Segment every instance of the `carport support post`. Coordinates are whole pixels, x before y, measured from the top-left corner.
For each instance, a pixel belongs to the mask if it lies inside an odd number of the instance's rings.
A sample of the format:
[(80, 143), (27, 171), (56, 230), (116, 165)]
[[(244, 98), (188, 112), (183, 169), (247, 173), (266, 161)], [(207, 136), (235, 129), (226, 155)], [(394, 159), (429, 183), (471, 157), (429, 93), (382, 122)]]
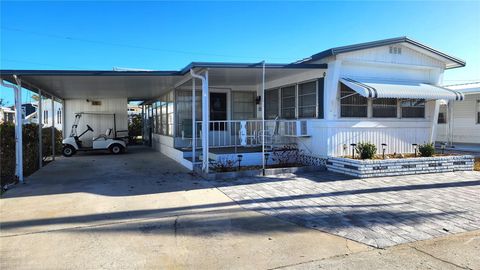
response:
[(192, 171), (196, 170), (195, 169), (195, 164), (196, 146), (196, 85), (195, 78), (192, 78)]
[(51, 96), (51, 112), (52, 118), (51, 116), (52, 121), (51, 126), (51, 133), (52, 139), (51, 137), (52, 149), (52, 160), (55, 160), (55, 128), (54, 123), (55, 125), (54, 119), (55, 121), (54, 101), (54, 97), (52, 96)]
[(193, 78), (199, 78), (202, 82), (202, 154), (203, 158), (202, 163), (202, 168), (203, 172), (208, 174), (209, 168), (209, 156), (208, 158), (209, 150), (209, 100), (208, 77), (208, 70), (206, 71), (204, 76), (199, 75), (195, 73), (193, 69), (189, 70)]
[(42, 93), (41, 89), (39, 89), (38, 94), (39, 94), (38, 109), (37, 113), (38, 125), (38, 135), (39, 133), (38, 142), (38, 146), (39, 154), (38, 152), (39, 163), (39, 167), (40, 169), (43, 165), (43, 152), (42, 154), (43, 148), (42, 150), (43, 143), (42, 136), (43, 118), (42, 99)]
[(203, 115), (202, 128), (203, 130), (202, 135), (203, 161), (204, 172), (208, 174), (209, 170), (209, 102), (208, 69), (205, 73), (205, 78), (202, 82), (202, 96), (203, 94), (202, 103), (202, 111)]
[(18, 178), (19, 182), (23, 183), (24, 180), (23, 175), (23, 146), (22, 129), (23, 121), (21, 105), (21, 80), (15, 75), (13, 75), (17, 85), (7, 84), (2, 80), (0, 80), (1, 85), (5, 87), (10, 88), (14, 91), (15, 107), (15, 143), (16, 141), (15, 148), (15, 162), (16, 160), (15, 169), (15, 173)]
[(21, 87), (21, 81), (15, 74), (13, 76), (17, 84), (16, 87), (13, 88), (15, 92), (15, 104), (16, 118), (15, 125), (16, 147), (16, 174), (18, 178), (19, 182), (24, 183), (23, 172), (23, 135), (22, 133), (23, 119), (21, 103), (22, 92)]

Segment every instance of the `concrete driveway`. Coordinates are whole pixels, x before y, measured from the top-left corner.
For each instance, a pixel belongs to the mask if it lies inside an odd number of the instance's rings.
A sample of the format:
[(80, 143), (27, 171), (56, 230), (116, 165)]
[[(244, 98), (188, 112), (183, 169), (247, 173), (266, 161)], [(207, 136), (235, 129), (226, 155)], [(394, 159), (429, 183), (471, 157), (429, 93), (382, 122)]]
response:
[[(387, 249), (379, 249), (351, 240), (304, 226), (296, 218), (290, 219), (272, 215), (268, 204), (259, 208), (254, 196), (267, 196), (256, 188), (273, 185), (279, 187), (290, 181), (300, 181), (292, 178), (247, 179), (224, 182), (210, 182), (194, 177), (176, 163), (159, 153), (143, 147), (132, 147), (126, 155), (85, 154), (69, 158), (60, 158), (28, 178), (26, 184), (17, 186), (5, 193), (0, 202), (0, 269), (270, 269), (274, 268), (307, 269), (480, 269), (480, 233), (455, 234), (436, 239), (395, 246)], [(330, 202), (323, 205), (340, 213), (348, 208), (341, 195), (349, 190), (334, 184), (335, 191), (324, 197), (345, 205), (332, 208)], [(235, 187), (242, 192), (253, 190), (244, 201), (232, 200), (222, 192)], [(332, 175), (317, 173), (317, 183), (335, 180)], [(312, 191), (299, 186), (285, 192), (293, 192), (308, 196)], [(286, 204), (296, 204), (299, 197), (277, 197)], [(376, 204), (383, 204), (383, 196), (378, 196)], [(285, 209), (297, 209), (288, 205)]]
[(224, 269), (254, 268), (265, 269), (295, 264), (372, 249), (364, 245), (336, 236), (310, 229), (257, 212), (245, 210), (207, 182), (196, 178), (169, 158), (143, 147), (132, 147), (127, 154), (116, 156), (101, 154), (84, 154), (69, 158), (59, 158), (27, 179), (27, 184), (17, 186), (6, 192), (0, 202), (0, 245), (1, 269)]

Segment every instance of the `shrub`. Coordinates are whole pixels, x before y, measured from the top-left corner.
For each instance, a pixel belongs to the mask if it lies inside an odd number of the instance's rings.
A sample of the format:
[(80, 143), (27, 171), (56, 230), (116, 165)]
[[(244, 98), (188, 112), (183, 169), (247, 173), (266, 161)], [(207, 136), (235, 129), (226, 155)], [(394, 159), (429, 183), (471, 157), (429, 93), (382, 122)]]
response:
[(433, 143), (425, 143), (427, 144), (420, 145), (418, 148), (419, 151), (421, 156), (424, 157), (431, 157), (435, 154), (435, 150), (434, 145)]
[[(5, 123), (0, 124), (0, 183), (2, 187), (6, 184), (11, 183), (15, 181), (15, 127), (13, 123)], [(22, 129), (23, 137), (23, 166), (24, 176), (27, 176), (38, 170), (39, 165), (38, 158), (38, 124), (25, 124)], [(51, 127), (46, 127), (42, 129), (42, 147), (43, 153), (42, 158), (44, 161), (46, 157), (50, 156), (52, 151), (51, 136)], [(62, 148), (62, 136), (61, 131), (55, 129), (55, 139), (56, 153), (60, 155)]]
[(362, 143), (358, 143), (356, 147), (356, 151), (360, 156), (361, 159), (371, 159), (375, 156), (377, 149), (375, 145), (371, 143), (365, 142), (360, 142)]
[(296, 145), (292, 144), (290, 145), (285, 145), (279, 148), (275, 148), (273, 149), (271, 159), (276, 162), (279, 164), (277, 165), (281, 166), (295, 165), (299, 163), (301, 152)]
[(217, 172), (228, 172), (235, 171), (235, 160), (231, 159), (228, 157), (219, 157), (219, 158), (216, 162), (212, 163), (212, 168)]

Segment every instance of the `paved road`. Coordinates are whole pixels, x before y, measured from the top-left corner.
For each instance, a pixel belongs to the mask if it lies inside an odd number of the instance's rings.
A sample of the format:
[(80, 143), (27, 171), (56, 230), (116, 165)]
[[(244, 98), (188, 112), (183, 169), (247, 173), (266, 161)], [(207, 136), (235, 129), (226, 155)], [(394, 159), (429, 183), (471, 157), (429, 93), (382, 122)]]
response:
[(327, 232), (376, 247), (385, 247), (457, 233), (480, 229), (480, 172), (466, 172), (360, 179), (355, 179), (332, 173), (319, 173), (288, 177), (250, 178), (215, 182), (219, 189), (246, 209), (256, 211), (311, 228)]

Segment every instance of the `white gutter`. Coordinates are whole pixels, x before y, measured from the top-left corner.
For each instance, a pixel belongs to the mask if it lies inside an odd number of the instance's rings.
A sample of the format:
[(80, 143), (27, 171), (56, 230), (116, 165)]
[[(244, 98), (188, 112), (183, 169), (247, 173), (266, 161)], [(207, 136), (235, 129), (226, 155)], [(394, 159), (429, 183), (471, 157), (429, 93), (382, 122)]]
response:
[(199, 75), (195, 73), (193, 69), (190, 69), (190, 73), (193, 78), (199, 78), (202, 82), (202, 154), (203, 158), (202, 163), (202, 169), (204, 173), (208, 173), (209, 169), (209, 100), (208, 77), (208, 70), (206, 71), (204, 76)]
[(24, 180), (23, 175), (23, 146), (22, 129), (23, 121), (22, 117), (21, 100), (21, 80), (15, 75), (13, 75), (17, 85), (6, 84), (2, 79), (0, 84), (5, 87), (10, 88), (14, 90), (15, 102), (15, 115), (16, 119), (15, 124), (15, 134), (16, 144), (15, 148), (16, 158), (16, 175), (22, 184)]

